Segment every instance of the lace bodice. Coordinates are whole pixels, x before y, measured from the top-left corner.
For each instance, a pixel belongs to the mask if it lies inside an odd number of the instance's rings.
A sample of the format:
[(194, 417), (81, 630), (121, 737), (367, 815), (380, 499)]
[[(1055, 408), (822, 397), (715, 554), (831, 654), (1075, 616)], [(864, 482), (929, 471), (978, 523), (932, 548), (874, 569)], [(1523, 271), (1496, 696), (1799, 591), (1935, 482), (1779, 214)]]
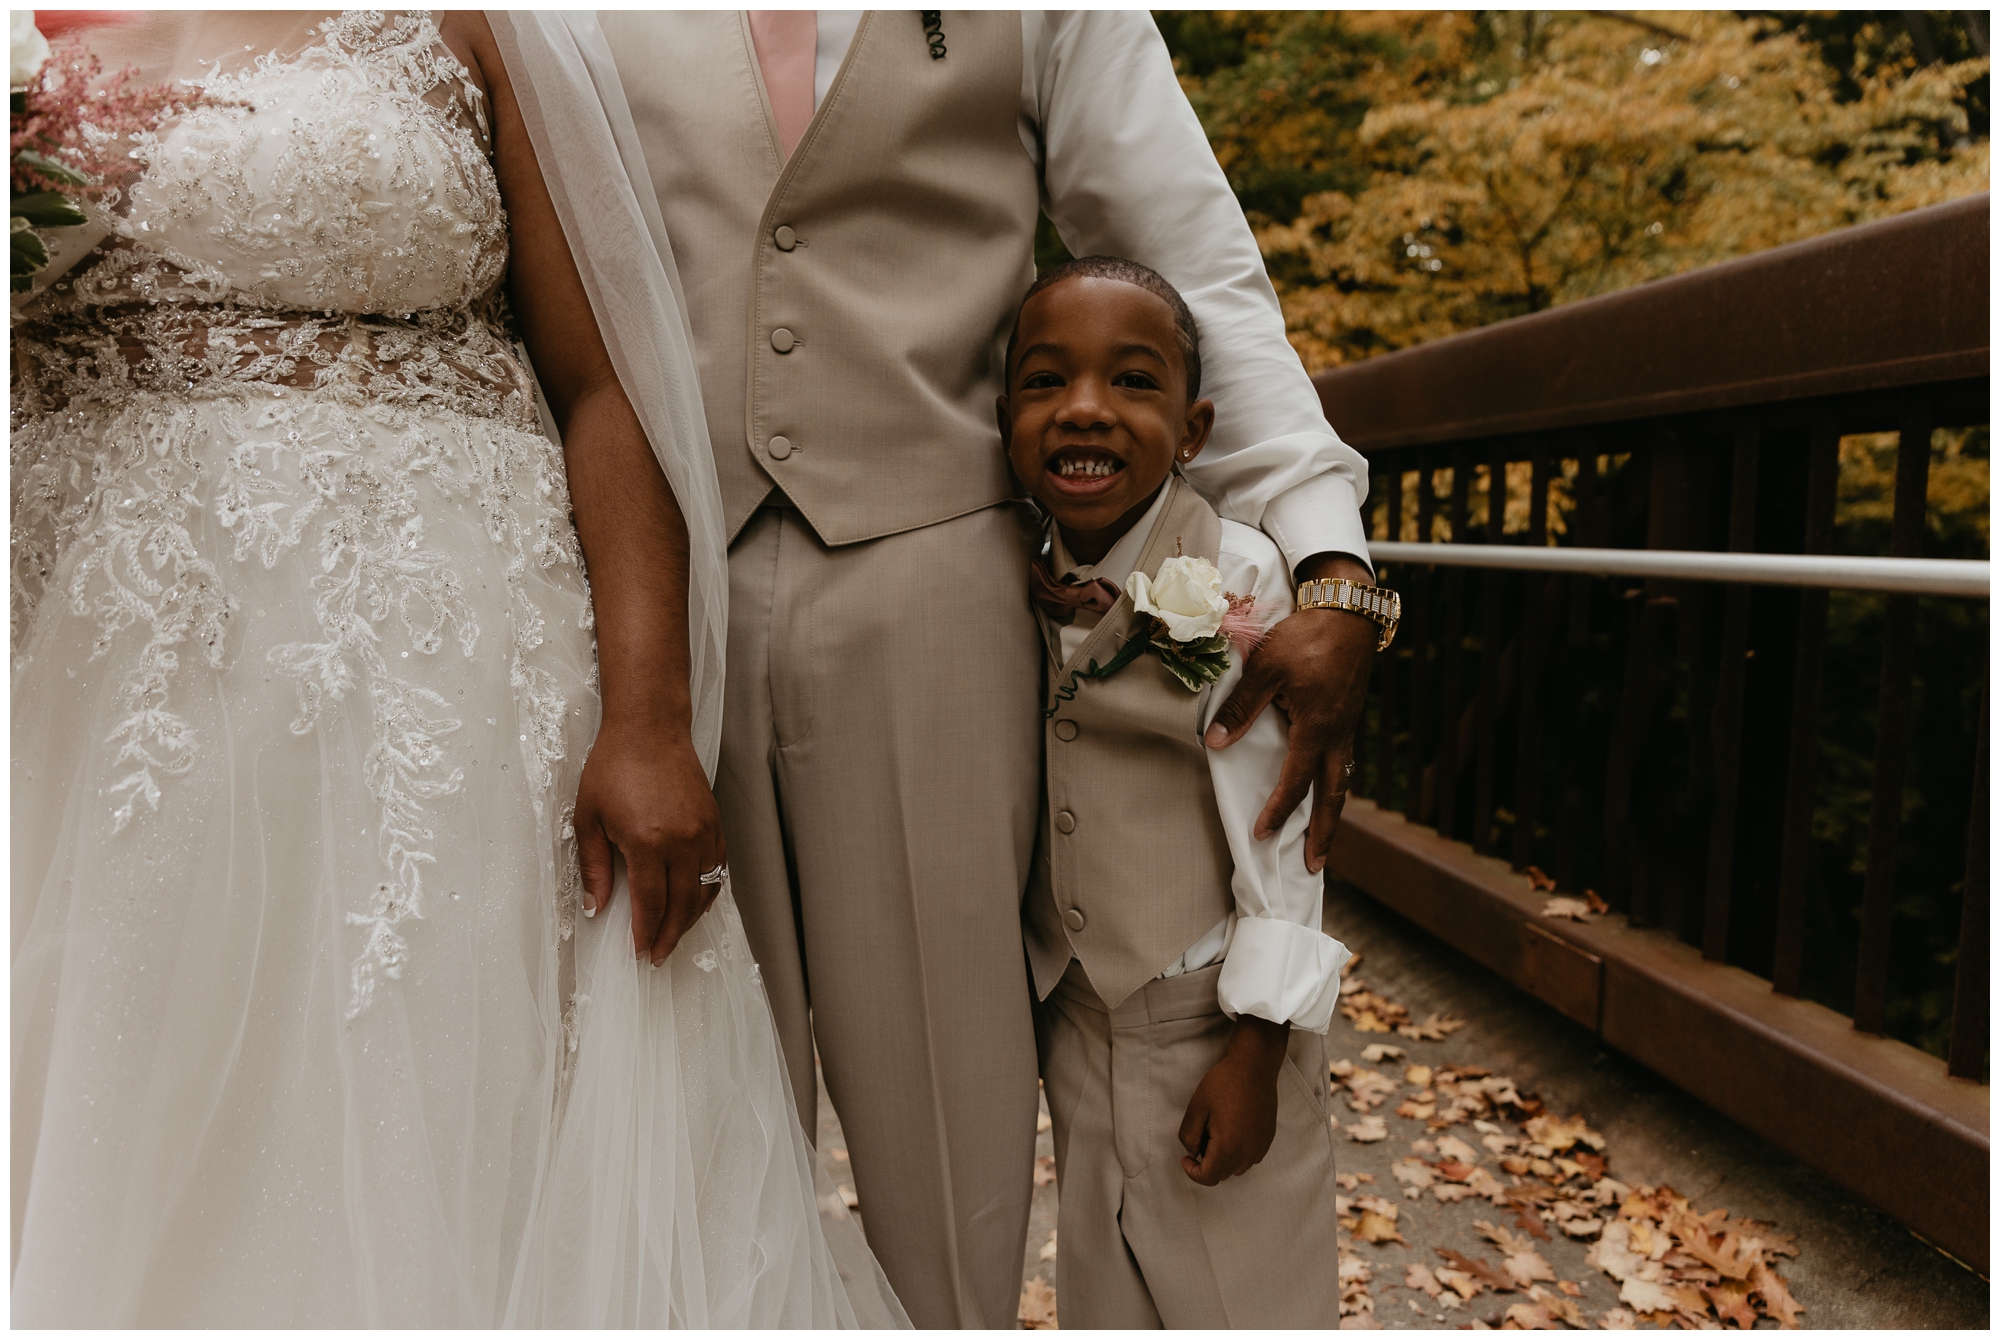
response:
[(172, 124), (137, 137), (129, 152), (138, 169), (133, 180), (93, 209), (93, 224), (110, 232), (102, 247), (26, 305), (17, 319), (14, 417), (48, 411), (74, 399), (115, 400), (135, 389), (222, 392), (269, 383), (332, 390), (356, 401), (420, 404), (533, 425), (532, 401), (508, 340), (498, 287), (507, 263), (506, 223), (485, 146), (489, 136), (481, 92), (422, 11), (391, 17), (367, 10), (330, 17), (295, 56), (268, 55), (233, 73), (218, 64), (199, 83), (208, 100)]
[[(501, 302), (508, 240), (480, 92), (427, 15), (359, 12), (316, 23), (302, 51), (208, 69), (201, 106), (131, 144), (134, 175), (91, 211), (103, 241), (15, 311), (11, 462), (12, 637), (16, 676), (40, 654), (108, 677), (102, 716), (81, 732), (114, 759), (96, 805), (106, 838), (155, 847), (189, 816), (169, 811), (170, 784), (225, 764), (233, 729), (254, 742), (258, 721), (323, 741), (325, 758), (359, 747), (358, 782), (374, 809), (372, 865), (353, 870), (351, 1017), (403, 969), (408, 922), (425, 917), (424, 871), (439, 862), (437, 810), (496, 772), (538, 820), (552, 822), (593, 682), (590, 612), (559, 448), (544, 434)], [(565, 855), (556, 884), (565, 925), (575, 901), (574, 860)], [(229, 714), (200, 715), (218, 676), (228, 677)], [(282, 721), (269, 697), (297, 699)]]

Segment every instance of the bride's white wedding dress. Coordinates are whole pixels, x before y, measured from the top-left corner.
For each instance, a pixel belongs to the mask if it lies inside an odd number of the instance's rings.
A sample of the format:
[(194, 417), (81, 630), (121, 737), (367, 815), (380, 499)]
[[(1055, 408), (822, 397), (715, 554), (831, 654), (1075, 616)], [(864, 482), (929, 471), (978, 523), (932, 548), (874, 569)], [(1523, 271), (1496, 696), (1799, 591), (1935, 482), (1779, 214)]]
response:
[(105, 245), (15, 313), (12, 406), (13, 1321), (19, 1325), (830, 1325), (901, 1319), (859, 1241), (828, 1243), (757, 973), (727, 893), (657, 972), (634, 964), (622, 913), (581, 921), (569, 805), (598, 717), (590, 607), (558, 449), (544, 434), (501, 307), (508, 239), (479, 95), (426, 17), (355, 14), (321, 25), (290, 55), (227, 60), (207, 84), (212, 101), (141, 143)]

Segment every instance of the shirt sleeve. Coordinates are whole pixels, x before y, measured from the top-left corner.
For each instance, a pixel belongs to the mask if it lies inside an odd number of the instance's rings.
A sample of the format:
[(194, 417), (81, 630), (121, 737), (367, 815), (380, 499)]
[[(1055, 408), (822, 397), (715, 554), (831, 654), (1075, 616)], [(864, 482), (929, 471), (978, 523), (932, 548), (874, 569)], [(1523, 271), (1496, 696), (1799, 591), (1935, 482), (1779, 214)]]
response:
[[(1238, 915), (1217, 987), (1221, 1008), (1233, 1017), (1246, 1013), (1321, 1034), (1326, 1033), (1338, 999), (1340, 972), (1350, 953), (1343, 944), (1322, 932), (1323, 876), (1307, 873), (1304, 856), (1311, 803), (1302, 803), (1274, 838), (1258, 842), (1253, 835), (1256, 820), (1281, 772), (1288, 738), (1281, 714), (1268, 709), (1236, 744), (1207, 754), (1216, 801), (1234, 865), (1232, 888)], [(1226, 522), (1219, 566), (1225, 590), (1288, 608), (1289, 584), (1283, 558), (1267, 538), (1249, 529)], [(1231, 669), (1211, 690), (1202, 723), (1204, 730), (1241, 675), (1240, 658), (1233, 655)]]
[(1365, 459), (1341, 441), (1321, 411), (1318, 395), (1285, 335), (1284, 317), (1251, 231), (1175, 74), (1166, 46), (1146, 11), (1089, 10), (1039, 13), (1024, 21), (1023, 141), (1041, 164), (1045, 209), (1072, 255), (1118, 255), (1152, 266), (1180, 291), (1196, 317), (1201, 345), (1203, 394), (1216, 402), (1216, 426), (1208, 446), (1184, 471), (1222, 517), (1261, 529), (1278, 544), (1290, 570), (1316, 553), (1339, 552), (1369, 562), (1361, 511), (1369, 483)]

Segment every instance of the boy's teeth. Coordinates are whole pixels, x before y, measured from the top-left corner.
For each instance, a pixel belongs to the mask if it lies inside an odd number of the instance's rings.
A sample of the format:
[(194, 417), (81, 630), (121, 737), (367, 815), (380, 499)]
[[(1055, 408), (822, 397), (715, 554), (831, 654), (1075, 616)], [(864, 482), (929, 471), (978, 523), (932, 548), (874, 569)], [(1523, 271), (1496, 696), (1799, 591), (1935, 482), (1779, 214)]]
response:
[(1062, 477), (1075, 477), (1094, 478), (1107, 476), (1114, 472), (1116, 467), (1115, 463), (1107, 460), (1099, 459), (1084, 461), (1069, 459), (1060, 463), (1060, 473)]

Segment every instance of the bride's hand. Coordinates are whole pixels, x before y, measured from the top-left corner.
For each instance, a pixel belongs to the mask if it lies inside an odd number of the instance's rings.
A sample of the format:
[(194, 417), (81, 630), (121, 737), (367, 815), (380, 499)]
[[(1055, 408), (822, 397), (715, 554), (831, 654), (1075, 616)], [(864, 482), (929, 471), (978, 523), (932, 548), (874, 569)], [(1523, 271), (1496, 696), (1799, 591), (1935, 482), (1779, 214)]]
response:
[(587, 569), (595, 621), (603, 723), (581, 776), (574, 818), (587, 912), (596, 916), (612, 902), (614, 847), (628, 865), (634, 950), (656, 965), (664, 960), (720, 893), (721, 884), (702, 885), (699, 876), (725, 862), (719, 811), (690, 737), (693, 716), (689, 624), (690, 537), (682, 510), (614, 367), (541, 170), (489, 24), (477, 11), (459, 11), (442, 27), (445, 40), (477, 67), (494, 109), (494, 164), (510, 227), (509, 294), (537, 376), (560, 431), (572, 510)]
[(703, 885), (698, 876), (723, 864), (726, 855), (718, 808), (699, 760), (688, 741), (660, 741), (606, 724), (590, 751), (580, 781), (574, 819), (587, 915), (595, 915), (611, 903), (613, 885), (612, 847), (624, 856), (632, 898), (632, 932), (636, 954), (658, 966), (707, 910), (721, 890), (720, 883)]

